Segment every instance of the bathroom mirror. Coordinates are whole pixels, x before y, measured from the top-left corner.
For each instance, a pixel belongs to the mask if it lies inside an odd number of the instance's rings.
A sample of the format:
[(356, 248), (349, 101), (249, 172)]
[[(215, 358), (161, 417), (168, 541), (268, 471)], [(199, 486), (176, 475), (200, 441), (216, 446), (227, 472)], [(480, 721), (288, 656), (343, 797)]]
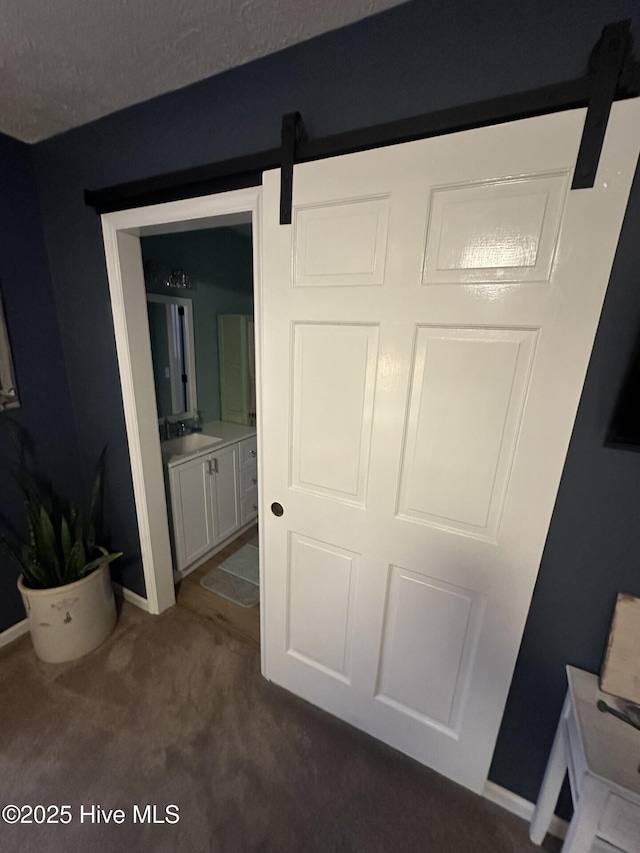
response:
[(172, 296), (164, 296), (147, 293), (147, 304), (155, 386), (159, 420), (179, 415), (189, 418), (194, 417), (198, 408), (197, 400), (193, 311), (191, 299)]
[[(171, 394), (169, 351), (169, 334), (173, 342), (180, 331), (179, 315), (167, 319), (166, 304), (185, 307), (185, 348), (195, 367), (195, 373), (187, 367), (187, 376), (197, 379), (197, 410), (201, 413), (203, 426), (222, 420), (221, 390), (221, 352), (218, 331), (218, 316), (228, 314), (253, 315), (253, 250), (250, 223), (231, 227), (203, 228), (181, 232), (153, 234), (141, 237), (141, 243), (149, 319), (154, 357), (155, 387), (160, 419), (167, 412), (170, 421), (189, 420), (188, 415), (174, 413)], [(184, 287), (175, 287), (175, 273), (179, 269), (188, 285)], [(195, 408), (195, 380), (188, 387), (193, 395), (187, 406)], [(181, 376), (177, 367), (174, 375)]]
[(12, 358), (9, 339), (5, 321), (1, 295), (0, 296), (0, 411), (9, 408), (17, 407), (19, 404)]

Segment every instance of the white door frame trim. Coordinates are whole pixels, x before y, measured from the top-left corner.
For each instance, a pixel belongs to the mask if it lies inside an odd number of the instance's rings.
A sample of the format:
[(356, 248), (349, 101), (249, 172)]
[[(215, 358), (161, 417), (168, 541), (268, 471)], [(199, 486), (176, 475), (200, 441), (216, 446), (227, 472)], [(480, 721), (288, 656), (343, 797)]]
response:
[[(101, 218), (121, 386), (148, 607), (150, 613), (159, 614), (175, 603), (174, 581), (155, 396), (140, 242), (140, 236), (206, 228), (208, 220), (223, 217), (232, 223), (247, 220), (247, 214), (251, 215), (253, 228), (254, 292), (256, 324), (257, 407), (260, 412), (260, 368), (261, 364), (260, 315), (260, 186), (246, 189), (103, 214)], [(262, 454), (258, 452), (258, 465)]]

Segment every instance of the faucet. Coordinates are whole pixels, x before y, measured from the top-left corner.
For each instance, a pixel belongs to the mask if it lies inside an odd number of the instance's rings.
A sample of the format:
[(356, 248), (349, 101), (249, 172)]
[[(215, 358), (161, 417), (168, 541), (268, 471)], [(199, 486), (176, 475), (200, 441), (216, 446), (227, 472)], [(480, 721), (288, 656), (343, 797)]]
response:
[(168, 417), (165, 416), (160, 428), (161, 440), (168, 440), (174, 437), (178, 437), (186, 435), (189, 431), (187, 424), (185, 421), (174, 422), (170, 421)]

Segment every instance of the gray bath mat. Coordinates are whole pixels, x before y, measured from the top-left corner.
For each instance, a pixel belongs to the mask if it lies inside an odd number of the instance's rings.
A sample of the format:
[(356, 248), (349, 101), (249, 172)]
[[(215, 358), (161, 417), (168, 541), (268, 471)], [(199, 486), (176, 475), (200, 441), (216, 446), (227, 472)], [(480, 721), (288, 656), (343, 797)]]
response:
[(224, 561), (219, 567), (229, 573), (257, 585), (259, 584), (259, 551), (257, 547), (249, 543), (245, 545)]
[(205, 575), (200, 582), (203, 587), (246, 609), (255, 606), (259, 601), (259, 564), (258, 559), (259, 553), (257, 547), (247, 544), (232, 555), (219, 566), (213, 569)]
[(204, 588), (244, 608), (250, 608), (259, 603), (259, 589), (257, 585), (231, 574), (218, 567), (211, 570), (200, 582)]

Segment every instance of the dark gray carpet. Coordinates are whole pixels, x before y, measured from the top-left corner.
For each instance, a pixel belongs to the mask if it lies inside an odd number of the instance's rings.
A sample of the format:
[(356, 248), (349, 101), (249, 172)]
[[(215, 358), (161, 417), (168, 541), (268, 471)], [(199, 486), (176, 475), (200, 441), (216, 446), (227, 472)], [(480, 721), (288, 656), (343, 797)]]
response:
[[(159, 618), (124, 604), (115, 634), (99, 649), (75, 664), (47, 665), (35, 659), (28, 636), (0, 651), (2, 698), (0, 709), (0, 804), (70, 804), (73, 817), (71, 825), (0, 825), (0, 849), (6, 853), (34, 851), (77, 853), (125, 850), (140, 853), (255, 853), (259, 851), (385, 853), (533, 853), (524, 822), (261, 679), (258, 653), (222, 634), (208, 622), (177, 606)], [(133, 824), (133, 805), (157, 804), (160, 818), (169, 803), (179, 806), (179, 824)], [(123, 825), (79, 823), (80, 805), (125, 810), (126, 820)]]

